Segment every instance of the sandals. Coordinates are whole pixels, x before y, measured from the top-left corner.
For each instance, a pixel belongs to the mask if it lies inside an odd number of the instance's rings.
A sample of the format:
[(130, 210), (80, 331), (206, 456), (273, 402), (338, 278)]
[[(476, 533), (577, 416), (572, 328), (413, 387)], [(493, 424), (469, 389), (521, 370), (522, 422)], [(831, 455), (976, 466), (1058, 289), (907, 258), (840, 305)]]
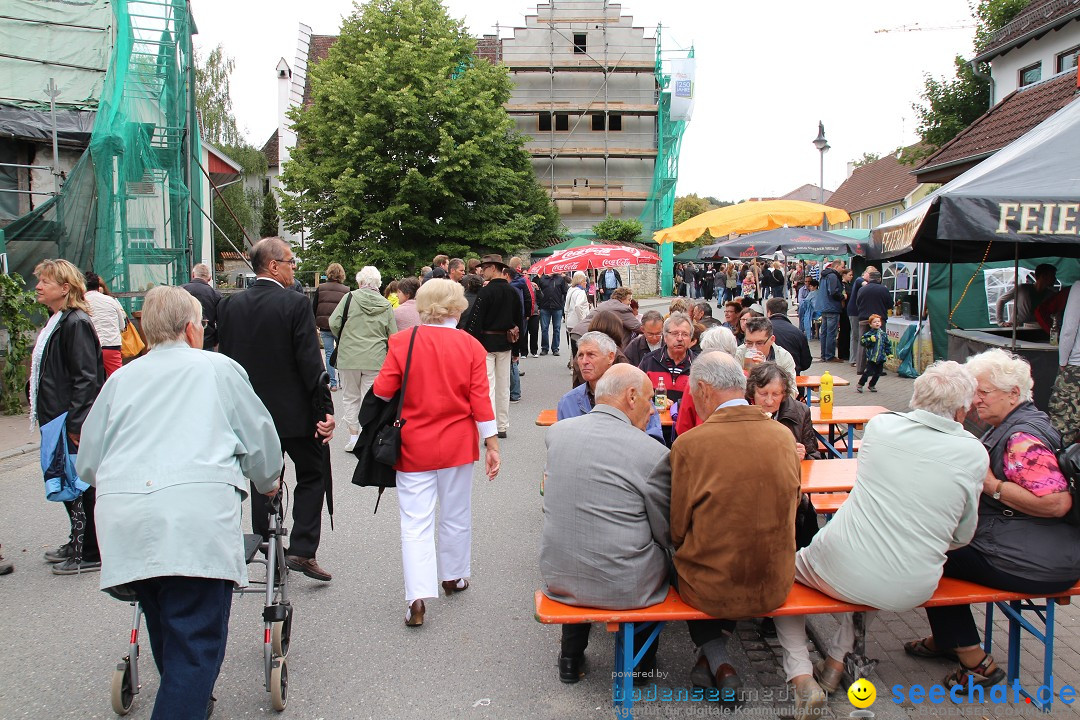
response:
[(443, 590), (447, 596), (454, 594), (456, 592), (462, 592), (469, 588), (469, 579), (461, 578), (456, 580), (446, 580), (441, 583)]
[(964, 687), (968, 685), (969, 679), (972, 684), (986, 688), (999, 684), (1006, 678), (1006, 673), (1001, 667), (995, 667), (993, 671), (988, 670), (993, 661), (993, 657), (985, 653), (982, 661), (974, 667), (969, 667), (960, 662), (960, 669), (946, 676), (943, 681), (946, 688), (950, 689), (957, 686)]
[(423, 625), (425, 612), (425, 605), (423, 599), (416, 599), (408, 606), (405, 621), (405, 625), (411, 627), (419, 627)]
[(957, 662), (960, 662), (954, 650), (941, 650), (935, 647), (931, 647), (927, 645), (928, 638), (923, 638), (918, 640), (908, 642), (904, 644), (904, 650), (906, 654), (918, 658), (924, 659), (943, 658)]

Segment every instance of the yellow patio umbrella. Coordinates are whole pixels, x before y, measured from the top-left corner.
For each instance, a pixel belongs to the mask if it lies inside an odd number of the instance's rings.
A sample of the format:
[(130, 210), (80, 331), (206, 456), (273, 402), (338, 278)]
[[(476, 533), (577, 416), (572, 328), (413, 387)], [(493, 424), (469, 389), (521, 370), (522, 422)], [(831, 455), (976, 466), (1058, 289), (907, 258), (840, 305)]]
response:
[(675, 242), (690, 242), (696, 239), (706, 230), (715, 238), (722, 238), (732, 233), (745, 234), (788, 226), (820, 226), (825, 218), (831, 223), (846, 222), (851, 218), (845, 210), (811, 202), (789, 200), (770, 200), (766, 201), (749, 201), (708, 211), (675, 226), (656, 231), (652, 237), (660, 244)]

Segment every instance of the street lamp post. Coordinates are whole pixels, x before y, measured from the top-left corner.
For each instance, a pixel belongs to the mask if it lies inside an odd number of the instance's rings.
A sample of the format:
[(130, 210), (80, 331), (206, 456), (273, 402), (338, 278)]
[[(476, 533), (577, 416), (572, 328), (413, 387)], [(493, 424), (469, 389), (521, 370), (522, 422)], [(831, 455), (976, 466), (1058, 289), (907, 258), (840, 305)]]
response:
[(817, 137), (813, 140), (813, 144), (820, 154), (819, 202), (824, 205), (824, 190), (823, 175), (824, 155), (830, 148), (829, 144), (825, 137), (823, 122), (819, 121), (819, 131)]

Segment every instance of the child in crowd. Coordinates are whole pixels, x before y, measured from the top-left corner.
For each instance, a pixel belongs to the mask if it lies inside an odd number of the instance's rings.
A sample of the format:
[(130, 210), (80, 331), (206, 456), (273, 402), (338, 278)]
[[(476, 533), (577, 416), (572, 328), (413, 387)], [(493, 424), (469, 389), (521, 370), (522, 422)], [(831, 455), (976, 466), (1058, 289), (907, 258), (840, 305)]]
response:
[(869, 317), (869, 330), (860, 338), (860, 343), (865, 349), (865, 370), (857, 386), (857, 392), (862, 393), (868, 378), (870, 392), (877, 392), (876, 384), (883, 370), (884, 363), (889, 354), (890, 344), (887, 334), (882, 328), (882, 316), (874, 314)]
[(813, 278), (807, 278), (805, 287), (800, 289), (798, 312), (799, 310), (800, 325), (808, 341), (814, 339), (814, 321), (817, 314), (815, 307), (816, 296), (819, 288), (819, 281)]

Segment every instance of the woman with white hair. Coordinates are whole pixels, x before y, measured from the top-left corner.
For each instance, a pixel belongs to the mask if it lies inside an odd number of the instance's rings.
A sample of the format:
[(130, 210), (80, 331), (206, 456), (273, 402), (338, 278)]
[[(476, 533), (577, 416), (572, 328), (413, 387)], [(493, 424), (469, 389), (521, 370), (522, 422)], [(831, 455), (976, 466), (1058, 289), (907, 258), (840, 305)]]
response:
[(354, 448), (360, 433), (358, 418), (361, 402), (378, 375), (386, 356), (389, 337), (398, 330), (392, 305), (380, 293), (381, 275), (375, 267), (365, 266), (356, 275), (358, 289), (344, 296), (330, 316), (328, 324), (338, 343), (336, 365), (343, 390), (343, 418), (348, 428), (349, 438), (345, 450), (350, 451)]
[[(978, 524), (969, 546), (950, 551), (943, 574), (1007, 591), (1052, 594), (1071, 587), (1080, 577), (1080, 529), (1063, 519), (1073, 504), (1067, 482), (1057, 463), (1055, 452), (1062, 440), (1046, 414), (1031, 402), (1032, 379), (1028, 362), (997, 348), (969, 358), (965, 366), (977, 382), (974, 405), (980, 419), (991, 426), (980, 440), (989, 456), (989, 470), (980, 475)], [(977, 626), (968, 605), (926, 609), (933, 636), (907, 643), (904, 650), (915, 657), (942, 657), (958, 659), (961, 667), (943, 680), (947, 687), (972, 683), (986, 687), (1002, 681), (1006, 673), (982, 649)]]
[(586, 318), (590, 311), (590, 303), (585, 287), (588, 281), (587, 275), (579, 271), (574, 273), (564, 303), (564, 326), (571, 344), (571, 356), (576, 356), (577, 351), (576, 342), (570, 334), (572, 329)]
[[(937, 587), (949, 550), (966, 545), (975, 530), (979, 490), (988, 465), (986, 450), (961, 424), (975, 393), (975, 381), (964, 367), (954, 362), (937, 362), (914, 381), (911, 412), (882, 414), (866, 425), (854, 487), (831, 521), (820, 529), (810, 544), (796, 554), (795, 580), (844, 601), (896, 612), (911, 610), (926, 601)], [(812, 666), (807, 650), (804, 617), (774, 618), (783, 653), (783, 666), (787, 679), (795, 685), (797, 715), (823, 707), (827, 698), (822, 690), (832, 693), (840, 687), (847, 655), (854, 650), (853, 615), (843, 614), (824, 661)]]
[[(467, 304), (461, 284), (445, 279), (431, 279), (420, 287), (415, 297), (421, 325), (392, 336), (387, 359), (373, 386), (373, 393), (387, 401), (404, 386), (400, 456), (395, 468), (400, 513), (402, 553), (406, 601), (405, 625), (412, 627), (422, 626), (426, 609), (424, 599), (438, 597), (439, 580), (446, 596), (468, 589), (471, 570), (471, 496), (473, 465), (479, 458), (479, 439), (485, 440), (485, 471), (489, 480), (496, 478), (500, 466), (497, 430), (487, 377), (487, 351), (474, 337), (455, 327)], [(435, 542), (436, 499), (439, 504), (438, 547)]]
[(82, 426), (83, 441), (76, 465), (80, 478), (97, 487), (96, 520), (102, 560), (100, 587), (104, 590), (124, 585), (135, 593), (144, 612), (151, 650), (161, 677), (153, 717), (207, 718), (212, 707), (211, 694), (225, 654), (233, 587), (248, 584), (241, 520), (243, 500), (251, 483), (261, 493), (275, 493), (283, 456), (274, 420), (254, 391), (243, 368), (224, 354), (203, 351), (203, 322), (201, 303), (181, 287), (157, 286), (145, 294), (141, 327), (151, 351), (111, 375)]

